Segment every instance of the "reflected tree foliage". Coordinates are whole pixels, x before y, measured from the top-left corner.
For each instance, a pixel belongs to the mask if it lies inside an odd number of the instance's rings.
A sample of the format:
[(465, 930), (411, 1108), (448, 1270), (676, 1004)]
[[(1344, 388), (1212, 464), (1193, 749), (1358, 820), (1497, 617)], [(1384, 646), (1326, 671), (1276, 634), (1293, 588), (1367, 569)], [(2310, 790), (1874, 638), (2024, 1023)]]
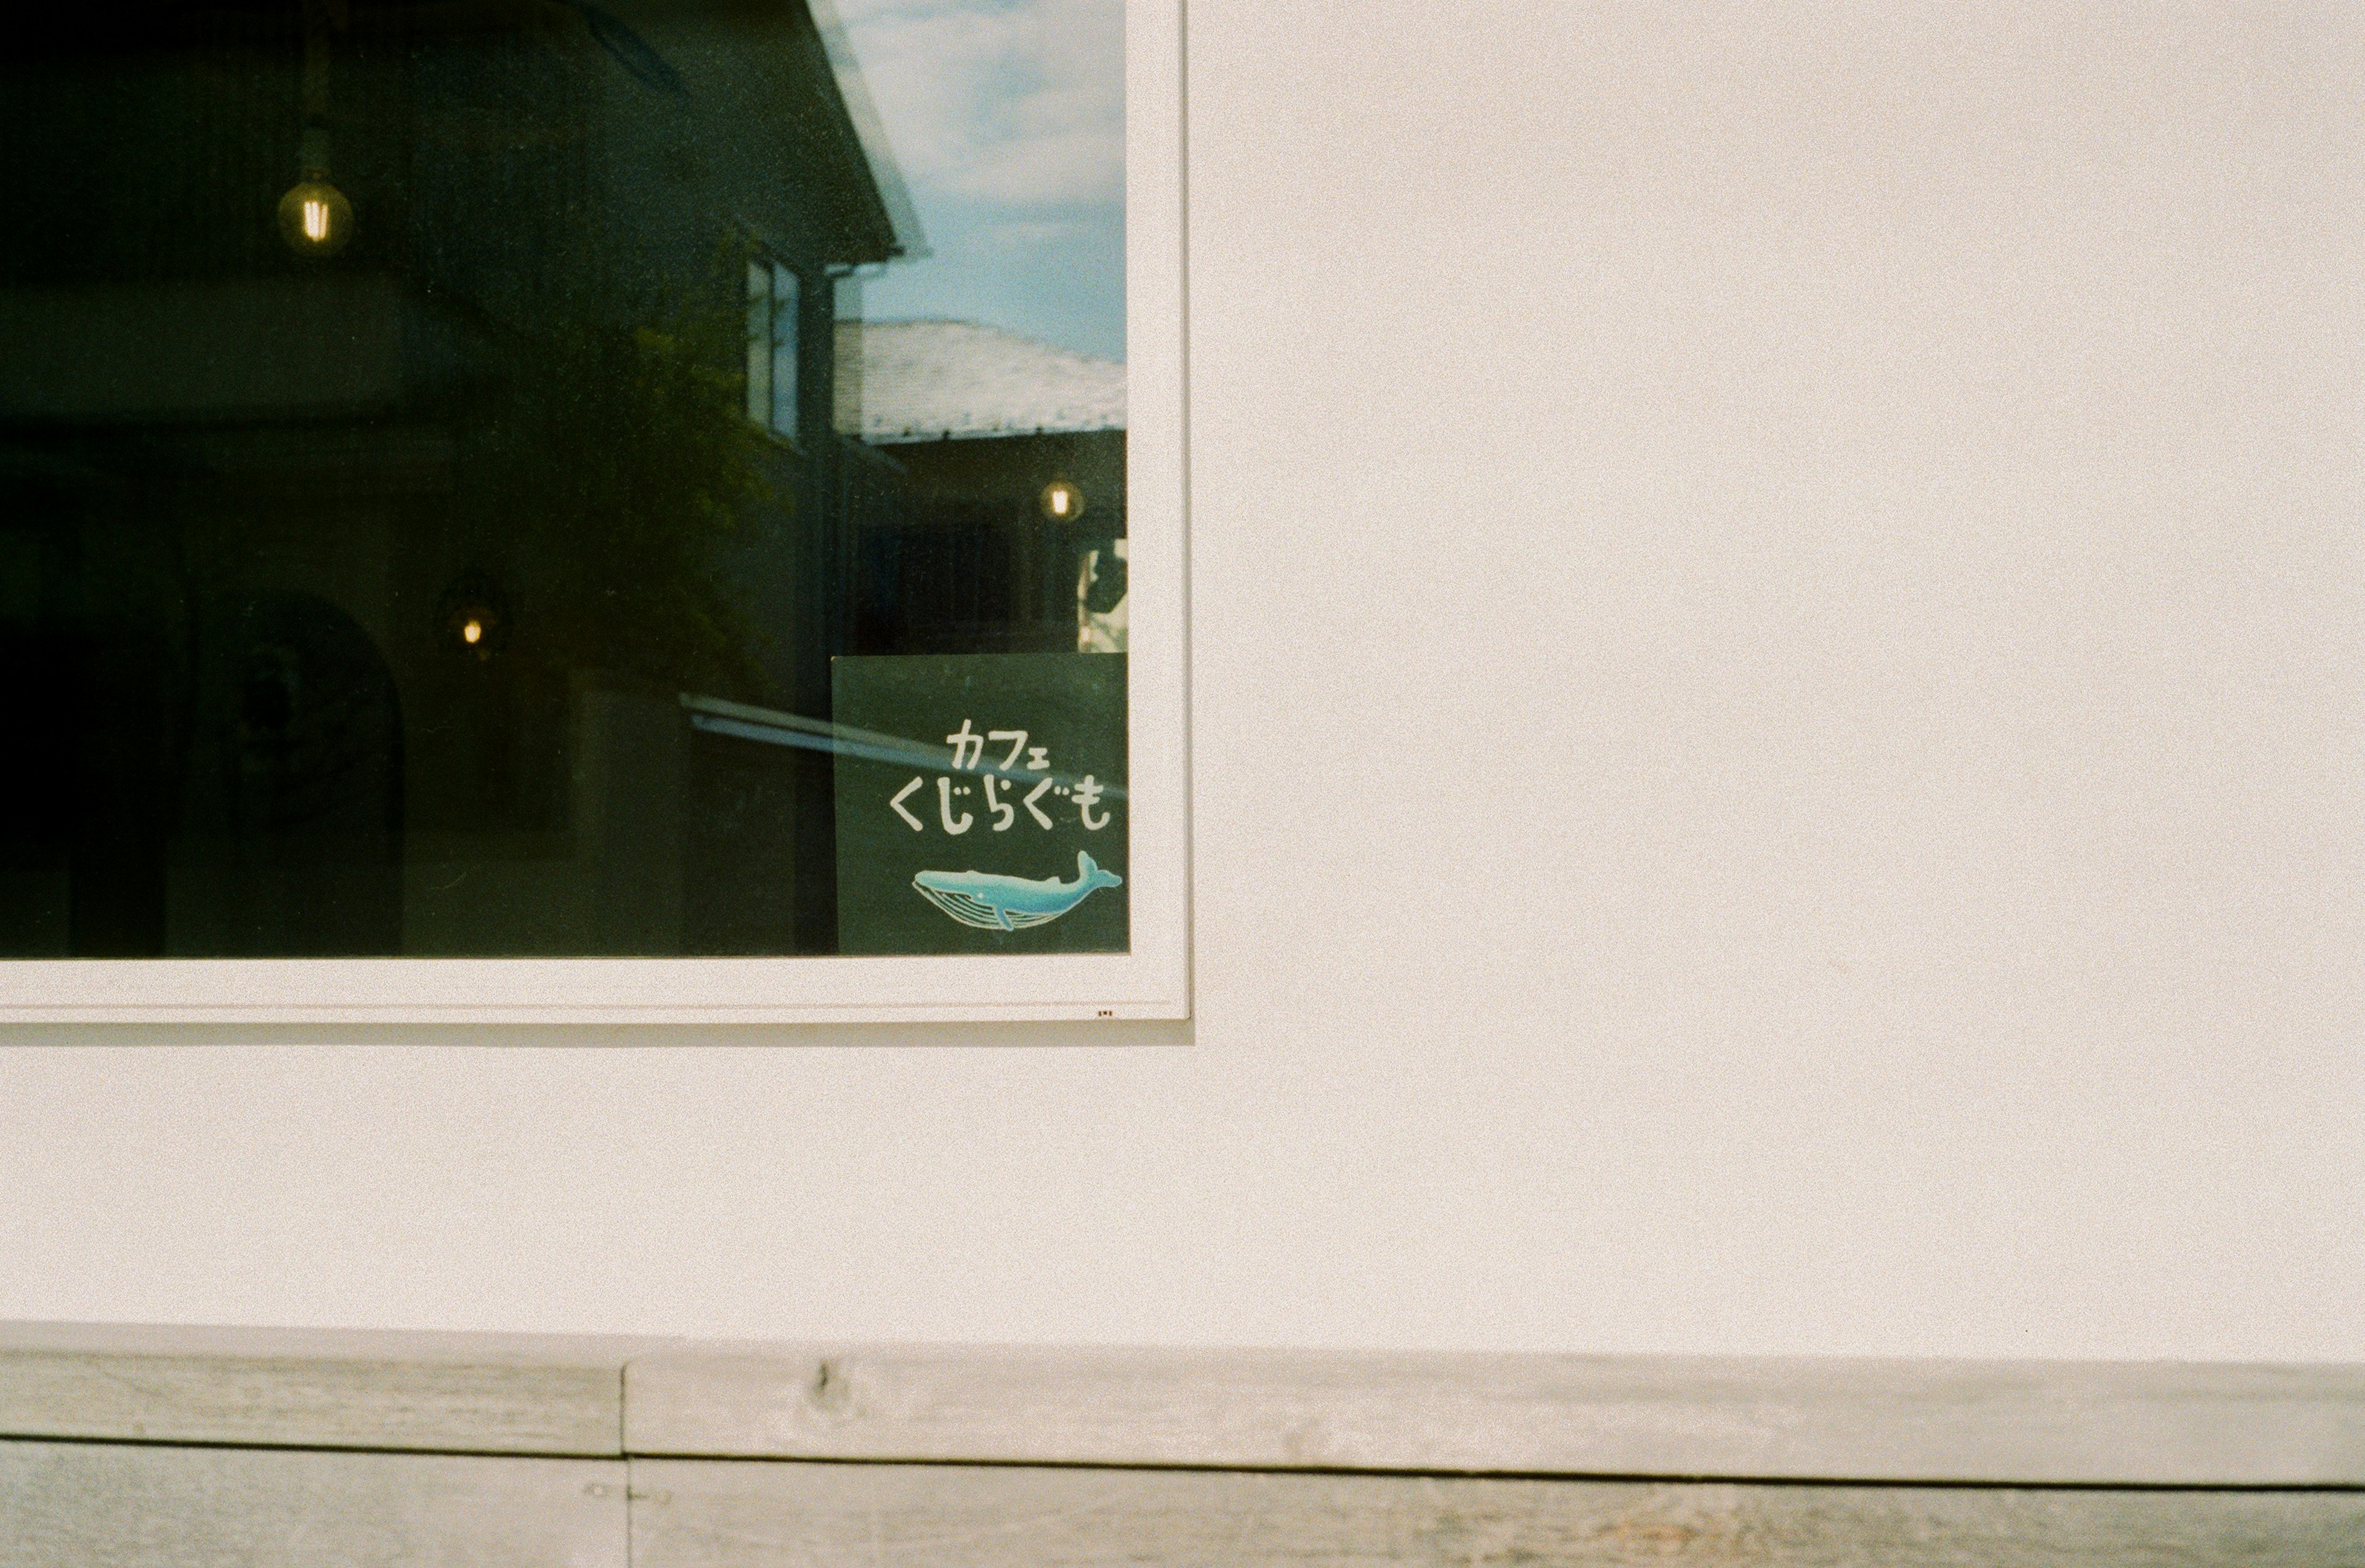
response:
[(693, 288), (671, 288), (633, 325), (583, 307), (555, 310), (545, 330), (512, 355), (513, 388), (474, 435), (486, 480), (479, 539), (507, 565), (518, 595), (517, 654), (550, 666), (599, 669), (664, 687), (761, 700), (773, 694), (763, 659), (778, 631), (758, 624), (734, 583), (742, 561), (775, 554), (784, 543), (791, 505), (782, 448), (742, 416), (741, 311), (728, 286), (744, 263), (734, 260)]

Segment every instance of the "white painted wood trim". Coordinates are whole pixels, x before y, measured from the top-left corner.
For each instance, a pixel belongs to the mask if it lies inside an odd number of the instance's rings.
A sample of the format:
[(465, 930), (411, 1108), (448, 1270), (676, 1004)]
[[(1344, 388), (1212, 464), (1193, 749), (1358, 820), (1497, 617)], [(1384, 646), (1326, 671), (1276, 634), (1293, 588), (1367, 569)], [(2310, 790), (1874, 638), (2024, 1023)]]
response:
[(2014, 1484), (2365, 1487), (2365, 1366), (1682, 1358), (723, 1344), (676, 1340), (0, 1323), (0, 1437), (499, 1453)]

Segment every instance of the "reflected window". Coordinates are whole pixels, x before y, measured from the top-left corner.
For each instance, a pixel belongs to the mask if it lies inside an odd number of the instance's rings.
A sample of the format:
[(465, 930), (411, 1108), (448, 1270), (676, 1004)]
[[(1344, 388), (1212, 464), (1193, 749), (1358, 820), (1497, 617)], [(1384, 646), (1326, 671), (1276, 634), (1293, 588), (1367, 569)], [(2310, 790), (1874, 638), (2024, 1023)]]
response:
[(763, 258), (746, 263), (747, 321), (746, 364), (747, 416), (752, 422), (791, 440), (799, 435), (799, 366), (801, 291), (797, 273), (777, 262)]
[(488, 6), (438, 0), (193, 0), (187, 5), (29, 12), (0, 67), (0, 582), (1, 725), (19, 763), (0, 776), (0, 958), (501, 957), (1126, 951), (1129, 935), (1121, 557), (1126, 535), (1123, 4), (1075, 0), (1056, 39), (981, 27), (998, 3), (846, 7), (844, 28), (800, 0), (638, 0), (631, 6)]

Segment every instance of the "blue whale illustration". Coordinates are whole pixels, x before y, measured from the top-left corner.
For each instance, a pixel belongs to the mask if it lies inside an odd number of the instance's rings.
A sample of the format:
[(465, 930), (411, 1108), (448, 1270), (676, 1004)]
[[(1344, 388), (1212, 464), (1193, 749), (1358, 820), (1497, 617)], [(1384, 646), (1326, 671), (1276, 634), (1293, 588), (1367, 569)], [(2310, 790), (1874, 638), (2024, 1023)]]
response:
[(1068, 883), (1054, 878), (1032, 879), (992, 873), (924, 870), (913, 876), (913, 889), (960, 924), (981, 929), (1014, 931), (1047, 924), (1073, 909), (1098, 888), (1122, 886), (1123, 878), (1098, 866), (1087, 852), (1078, 852), (1076, 880)]

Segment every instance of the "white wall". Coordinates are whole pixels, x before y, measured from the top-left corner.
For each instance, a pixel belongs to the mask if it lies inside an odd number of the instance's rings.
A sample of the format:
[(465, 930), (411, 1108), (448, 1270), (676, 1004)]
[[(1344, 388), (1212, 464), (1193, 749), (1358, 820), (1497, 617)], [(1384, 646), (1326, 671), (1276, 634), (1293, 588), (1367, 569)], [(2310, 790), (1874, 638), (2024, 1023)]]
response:
[(237, 1049), (234, 1032), (24, 1031), (0, 1062), (0, 1316), (988, 1340), (2308, 1359), (2365, 1357), (2365, 25), (2348, 6), (1458, 4), (1371, 0), (1351, 8), (1194, 0), (1197, 1023), (1188, 1029), (918, 1028), (729, 1035), (293, 1033)]

